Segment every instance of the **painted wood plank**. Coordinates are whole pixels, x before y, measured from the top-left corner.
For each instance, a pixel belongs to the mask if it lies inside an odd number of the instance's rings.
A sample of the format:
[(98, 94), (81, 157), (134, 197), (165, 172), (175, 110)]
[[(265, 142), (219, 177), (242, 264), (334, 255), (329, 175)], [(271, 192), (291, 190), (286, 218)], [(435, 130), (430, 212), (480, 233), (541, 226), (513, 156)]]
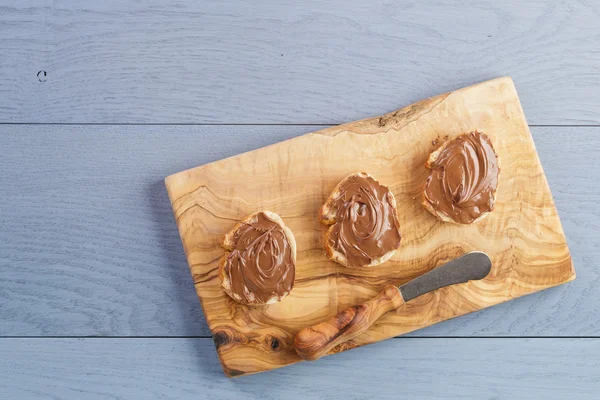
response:
[(595, 399), (600, 388), (597, 370), (600, 347), (597, 339), (427, 339), (408, 338), (390, 340), (340, 354), (312, 363), (306, 362), (266, 373), (230, 380), (222, 374), (211, 339), (0, 339), (0, 397), (7, 399), (122, 399), (145, 398), (178, 399), (232, 399), (236, 398), (285, 399), (361, 399), (373, 397), (380, 399), (414, 398), (439, 399), (457, 398), (466, 399), (531, 398), (558, 399), (572, 398)]
[[(108, 126), (2, 125), (0, 129), (0, 185), (3, 189), (0, 207), (0, 335), (203, 336), (209, 333), (196, 296), (163, 182), (164, 177), (180, 170), (240, 153), (318, 129), (314, 126)], [(577, 281), (416, 332), (417, 336), (507, 336), (598, 335), (600, 328), (599, 286), (600, 272), (595, 266), (599, 255), (600, 214), (596, 205), (600, 202), (600, 185), (597, 177), (588, 171), (600, 169), (598, 127), (533, 127), (532, 133), (551, 187), (578, 273)]]
[[(0, 6), (0, 122), (219, 123), (340, 123), (383, 113), (425, 98), (495, 77), (512, 75), (531, 124), (600, 124), (600, 52), (596, 51), (600, 36), (600, 3), (587, 1), (556, 2), (551, 0), (461, 2), (430, 0), (403, 4), (378, 1), (343, 0), (315, 2), (223, 2), (216, 0), (197, 2), (143, 0), (134, 2), (112, 1), (27, 0), (18, 2), (2, 0)], [(40, 83), (39, 70), (47, 73)]]

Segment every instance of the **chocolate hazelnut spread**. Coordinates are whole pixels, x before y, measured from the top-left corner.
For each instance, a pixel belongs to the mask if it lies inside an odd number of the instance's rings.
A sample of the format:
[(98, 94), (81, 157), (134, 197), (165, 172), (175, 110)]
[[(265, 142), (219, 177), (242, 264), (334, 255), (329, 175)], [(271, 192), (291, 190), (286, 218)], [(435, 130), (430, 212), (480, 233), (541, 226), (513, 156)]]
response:
[(293, 286), (295, 275), (295, 260), (290, 243), (282, 227), (268, 218), (264, 213), (259, 212), (255, 222), (242, 224), (236, 231), (233, 237), (234, 248), (227, 258), (224, 268), (231, 281), (231, 291), (241, 296), (245, 301), (266, 303), (270, 299), (276, 296), (281, 297), (290, 292)]
[(335, 223), (330, 229), (328, 240), (331, 247), (346, 257), (350, 265), (359, 267), (368, 265), (375, 260), (398, 248), (400, 244), (401, 236), (393, 196), (388, 187), (382, 185), (372, 177), (365, 174), (357, 174), (346, 179), (338, 189), (339, 193), (331, 205), (332, 209), (336, 210)]
[(495, 193), (497, 188), (499, 171), (498, 159), (489, 137), (481, 132), (476, 131), (460, 135), (444, 145), (434, 162), (429, 165), (431, 171), (424, 188), (424, 200), (430, 204), (435, 211), (446, 215), (457, 223), (466, 224), (471, 223), (484, 213), (492, 211), (494, 207)]

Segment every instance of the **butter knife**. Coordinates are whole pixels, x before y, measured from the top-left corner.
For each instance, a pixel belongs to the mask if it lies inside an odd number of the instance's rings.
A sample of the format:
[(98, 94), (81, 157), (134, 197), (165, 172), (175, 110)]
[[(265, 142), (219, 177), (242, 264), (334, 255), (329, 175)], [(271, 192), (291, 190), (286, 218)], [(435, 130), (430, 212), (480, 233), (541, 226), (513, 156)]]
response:
[(446, 286), (452, 285), (485, 278), (490, 272), (492, 264), (487, 254), (477, 251), (466, 254), (432, 270), (398, 287), (390, 284), (386, 285), (380, 294), (371, 300), (340, 312), (329, 320), (301, 330), (295, 337), (294, 344), (297, 354), (305, 360), (315, 360), (325, 355), (337, 346), (356, 337), (365, 331), (382, 316), (388, 312), (402, 308), (409, 301), (424, 294)]

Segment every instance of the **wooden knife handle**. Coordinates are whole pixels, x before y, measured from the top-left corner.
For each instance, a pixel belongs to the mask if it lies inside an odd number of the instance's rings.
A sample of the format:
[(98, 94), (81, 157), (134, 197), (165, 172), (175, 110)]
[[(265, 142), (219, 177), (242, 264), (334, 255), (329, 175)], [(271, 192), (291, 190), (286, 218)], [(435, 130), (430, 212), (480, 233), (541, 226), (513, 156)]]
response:
[(338, 345), (354, 338), (366, 330), (382, 316), (388, 312), (402, 307), (405, 303), (403, 298), (398, 288), (392, 285), (386, 285), (381, 293), (371, 300), (359, 305), (346, 309), (327, 321), (301, 330), (295, 337), (294, 344), (297, 354), (305, 360), (316, 360), (329, 352)]

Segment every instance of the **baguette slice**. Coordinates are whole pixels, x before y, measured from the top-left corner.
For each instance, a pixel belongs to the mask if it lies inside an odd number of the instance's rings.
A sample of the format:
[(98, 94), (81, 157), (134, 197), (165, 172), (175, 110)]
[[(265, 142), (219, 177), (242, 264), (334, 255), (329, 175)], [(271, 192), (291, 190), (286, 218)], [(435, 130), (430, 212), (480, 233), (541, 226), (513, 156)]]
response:
[[(372, 176), (365, 172), (357, 172), (346, 177), (338, 183), (320, 210), (319, 218), (322, 223), (330, 226), (324, 237), (324, 247), (329, 259), (347, 267), (354, 268), (358, 268), (373, 267), (383, 263), (390, 259), (395, 253), (397, 248), (391, 250), (379, 257), (372, 260), (369, 264), (360, 266), (351, 264), (346, 256), (342, 253), (333, 248), (330, 242), (330, 237), (337, 220), (337, 210), (334, 203), (341, 195), (341, 189), (346, 182), (353, 177), (358, 177), (368, 179), (372, 179), (388, 190), (391, 206), (392, 204), (393, 212), (397, 217), (397, 207), (395, 197), (388, 187), (380, 183)], [(400, 234), (399, 228), (398, 233)]]
[(258, 216), (261, 212), (271, 221), (275, 223), (281, 227), (286, 237), (290, 247), (292, 260), (294, 264), (293, 267), (295, 270), (296, 258), (296, 242), (293, 233), (284, 223), (280, 216), (272, 211), (262, 210), (250, 215), (233, 227), (229, 232), (224, 235), (221, 245), (228, 251), (221, 259), (219, 266), (219, 276), (221, 280), (223, 288), (228, 295), (235, 300), (243, 304), (259, 306), (260, 305), (273, 304), (281, 300), (288, 295), (293, 287), (293, 281), (289, 291), (279, 295), (275, 293), (265, 301), (258, 299), (254, 292), (249, 292), (244, 296), (233, 291), (231, 277), (227, 272), (225, 267), (229, 256), (234, 249), (236, 244), (234, 240), (234, 237), (238, 229), (247, 224), (251, 224), (258, 221)]
[[(446, 222), (460, 225), (461, 223), (457, 222), (450, 216), (441, 210), (435, 209), (431, 203), (427, 199), (425, 193), (425, 185), (422, 192), (422, 206), (439, 220)], [(431, 153), (425, 165), (427, 169), (432, 169), (432, 165), (436, 162), (438, 158), (444, 149), (457, 138), (447, 140)], [(493, 209), (493, 207), (490, 211), (484, 212), (470, 223), (468, 224), (473, 224), (485, 218)], [(493, 194), (493, 201), (495, 205), (497, 194), (497, 189)], [(500, 160), (496, 153), (496, 157), (498, 164), (498, 168), (500, 171)], [(462, 134), (457, 137), (459, 137), (466, 134)], [(488, 136), (482, 133), (482, 135)]]

